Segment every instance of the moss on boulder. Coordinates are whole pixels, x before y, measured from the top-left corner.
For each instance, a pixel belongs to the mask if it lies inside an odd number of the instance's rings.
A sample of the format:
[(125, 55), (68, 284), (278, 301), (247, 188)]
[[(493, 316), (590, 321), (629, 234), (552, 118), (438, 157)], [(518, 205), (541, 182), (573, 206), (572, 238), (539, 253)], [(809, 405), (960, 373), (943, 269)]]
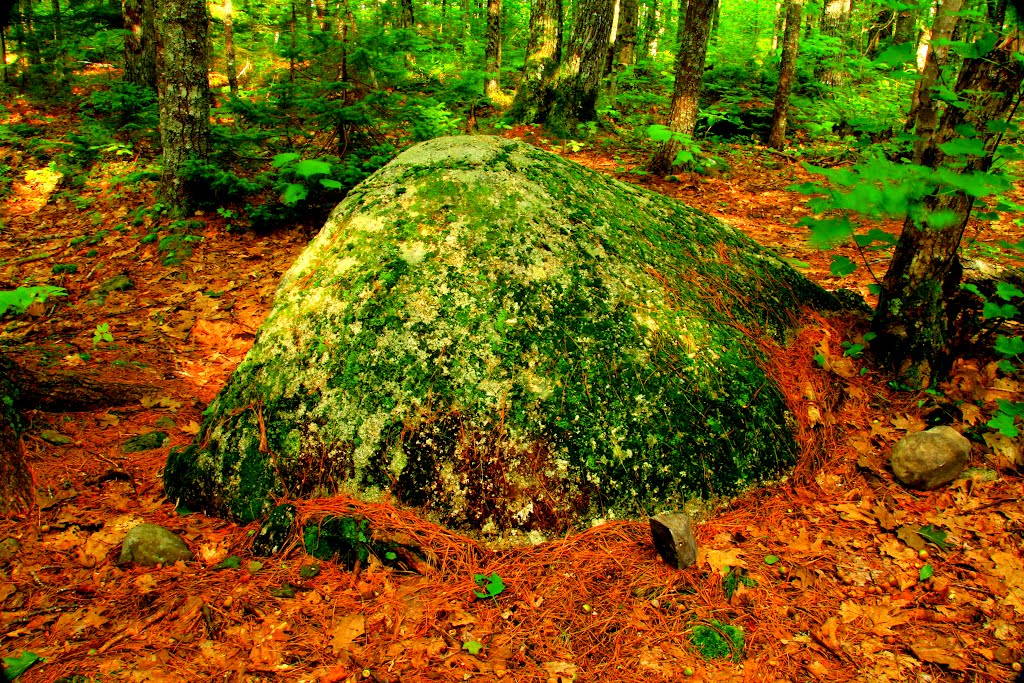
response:
[(777, 474), (793, 463), (796, 447), (781, 394), (768, 375), (749, 330), (783, 339), (801, 305), (836, 309), (838, 302), (769, 252), (720, 221), (667, 198), (617, 181), (528, 145), (493, 137), (456, 137), (431, 140), (405, 152), (353, 190), (281, 281), (275, 304), (250, 352), (210, 407), (194, 445), (171, 454), (165, 472), (166, 493), (190, 506), (248, 521), (266, 514), (279, 496), (302, 497), (342, 491), (367, 498), (392, 497), (452, 528), (506, 534), (560, 532), (602, 518), (639, 516), (700, 496), (728, 494)]

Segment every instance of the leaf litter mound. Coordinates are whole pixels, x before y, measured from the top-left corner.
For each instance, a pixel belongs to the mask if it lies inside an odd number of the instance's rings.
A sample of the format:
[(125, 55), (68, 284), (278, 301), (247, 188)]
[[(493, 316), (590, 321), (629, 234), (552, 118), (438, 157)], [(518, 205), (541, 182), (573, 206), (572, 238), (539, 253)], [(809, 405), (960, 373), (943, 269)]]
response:
[[(243, 356), (268, 308), (277, 279), (303, 245), (294, 232), (263, 236), (225, 234), (217, 216), (199, 216), (207, 228), (190, 258), (171, 268), (132, 231), (111, 231), (94, 245), (71, 246), (72, 238), (123, 222), (126, 207), (152, 204), (149, 186), (127, 191), (116, 201), (98, 178), (78, 194), (91, 200), (88, 214), (68, 210), (68, 197), (59, 197), (24, 215), (15, 201), (5, 205), (0, 246), (5, 282), (43, 281), (68, 288), (70, 305), (49, 306), (41, 316), (6, 324), (4, 344), (19, 361), (39, 367), (70, 366), (106, 377), (146, 382), (150, 390), (132, 405), (81, 413), (30, 413), (24, 441), (39, 493), (31, 514), (0, 519), (4, 559), (0, 563), (1, 650), (6, 658), (29, 652), (44, 658), (22, 674), (21, 681), (354, 681), (502, 680), (523, 681), (1007, 681), (1022, 656), (1024, 597), (1020, 457), (1013, 444), (975, 442), (970, 471), (947, 489), (915, 494), (895, 485), (886, 467), (886, 451), (899, 436), (923, 428), (946, 405), (945, 421), (975, 436), (984, 433), (983, 407), (1021, 391), (979, 360), (961, 361), (944, 390), (949, 402), (893, 391), (862, 362), (843, 354), (859, 323), (808, 316), (789, 348), (764, 348), (792, 410), (803, 452), (792, 476), (720, 506), (697, 523), (698, 564), (681, 572), (665, 565), (654, 552), (646, 523), (617, 521), (535, 547), (496, 551), (430, 524), (387, 502), (368, 503), (344, 497), (297, 502), (300, 521), (314, 523), (327, 515), (364, 517), (376, 533), (421, 547), (423, 558), (390, 569), (372, 557), (350, 570), (306, 555), (299, 535), (276, 557), (256, 557), (250, 549), (256, 529), (197, 514), (180, 515), (163, 496), (159, 475), (169, 447), (188, 444), (208, 402)], [(140, 521), (163, 525), (181, 535), (196, 553), (196, 561), (155, 568), (116, 565), (125, 529)], [(770, 215), (754, 236), (814, 263), (791, 222), (772, 233)], [(135, 288), (86, 306), (93, 286), (118, 273), (129, 275)], [(170, 436), (161, 449), (127, 453), (121, 447), (130, 437), (160, 429)], [(100, 253), (94, 267), (52, 277), (54, 262), (83, 258), (88, 247)], [(703, 659), (702, 641), (720, 635), (726, 657)], [(106, 322), (115, 341), (93, 344), (95, 327)], [(500, 577), (500, 589), (483, 591), (475, 576)], [(679, 195), (680, 185), (650, 178), (648, 182)], [(613, 163), (592, 152), (580, 161), (599, 166)], [(728, 191), (745, 196), (742, 172)]]

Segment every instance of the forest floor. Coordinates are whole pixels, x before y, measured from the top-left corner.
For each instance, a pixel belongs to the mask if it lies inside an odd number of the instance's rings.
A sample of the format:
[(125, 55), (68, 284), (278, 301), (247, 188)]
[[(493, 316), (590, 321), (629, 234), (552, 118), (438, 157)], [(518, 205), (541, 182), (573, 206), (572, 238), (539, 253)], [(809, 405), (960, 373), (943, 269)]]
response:
[[(189, 444), (203, 411), (249, 348), (272, 302), (277, 282), (307, 241), (301, 231), (227, 232), (224, 218), (209, 212), (180, 265), (165, 265), (157, 243), (142, 242), (150, 216), (133, 226), (134, 208), (153, 205), (151, 186), (128, 189), (110, 184), (136, 162), (100, 163), (79, 189), (62, 189), (58, 178), (0, 147), (14, 182), (0, 209), (0, 280), (6, 289), (28, 281), (63, 286), (69, 293), (30, 315), (5, 320), (0, 341), (19, 362), (35, 367), (69, 369), (148, 386), (141, 402), (98, 411), (62, 414), (31, 412), (24, 442), (39, 492), (32, 514), (0, 519), (0, 547), (0, 653), (41, 657), (19, 681), (419, 681), (438, 680), (594, 682), (721, 681), (1012, 681), (1024, 655), (1024, 514), (1020, 444), (983, 427), (996, 398), (1021, 399), (1021, 386), (984, 360), (962, 359), (937, 393), (896, 392), (863, 361), (844, 356), (841, 342), (855, 338), (864, 321), (808, 317), (797, 338), (803, 346), (781, 362), (800, 362), (810, 380), (786, 389), (803, 426), (804, 456), (798, 474), (726, 504), (696, 525), (699, 562), (686, 570), (671, 569), (654, 552), (646, 522), (616, 522), (535, 547), (497, 552), (427, 525), (396, 506), (337, 499), (304, 503), (303, 515), (332, 510), (364, 514), (375, 529), (415, 536), (433, 553), (433, 566), (403, 573), (371, 562), (353, 572), (306, 556), (298, 543), (274, 558), (255, 557), (248, 549), (255, 529), (199, 514), (180, 515), (163, 495), (160, 474), (169, 447)], [(630, 173), (645, 160), (589, 147), (567, 157), (670, 195), (719, 217), (805, 266), (803, 272), (827, 287), (844, 286), (866, 293), (871, 276), (863, 270), (841, 283), (828, 272), (831, 255), (812, 251), (795, 220), (806, 213), (805, 198), (785, 188), (810, 177), (797, 162), (760, 148), (724, 148), (732, 169), (720, 178), (657, 179)], [(909, 491), (895, 483), (885, 463), (895, 440), (939, 421), (952, 425), (974, 441), (969, 470), (953, 484), (929, 493)], [(124, 530), (142, 519), (179, 533), (196, 553), (196, 561), (154, 568), (117, 565)], [(9, 119), (67, 129), (72, 112), (35, 110), (23, 101), (9, 105)], [(159, 429), (170, 435), (166, 447), (132, 454), (121, 449), (131, 436)], [(474, 573), (500, 575), (506, 588), (494, 598), (476, 599)], [(742, 646), (720, 642), (719, 658), (703, 658), (699, 651), (734, 626), (742, 629)], [(97, 296), (96, 286), (119, 274), (130, 279), (132, 288)], [(1006, 220), (988, 238), (1018, 241), (1020, 229)], [(506, 133), (552, 148), (531, 128)], [(78, 272), (53, 275), (58, 264), (76, 264)], [(826, 368), (813, 369), (811, 354), (823, 354)], [(875, 254), (879, 278), (888, 255)]]

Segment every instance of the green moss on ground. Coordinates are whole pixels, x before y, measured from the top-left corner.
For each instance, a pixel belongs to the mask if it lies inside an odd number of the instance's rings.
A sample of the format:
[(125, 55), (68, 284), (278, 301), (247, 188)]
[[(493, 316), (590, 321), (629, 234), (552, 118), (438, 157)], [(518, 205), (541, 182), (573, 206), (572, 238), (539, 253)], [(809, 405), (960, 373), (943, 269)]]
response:
[(749, 329), (784, 340), (795, 312), (803, 305), (836, 308), (837, 300), (726, 224), (672, 200), (622, 183), (525, 144), (487, 137), (436, 139), (411, 149), (352, 191), (282, 280), (275, 305), (252, 349), (212, 405), (195, 444), (171, 455), (164, 475), (168, 494), (197, 507), (247, 521), (267, 513), (275, 496), (301, 496), (344, 491), (371, 498), (390, 494), (452, 527), (494, 533), (559, 532), (603, 518), (640, 516), (697, 497), (728, 494), (775, 475), (792, 464), (796, 450), (780, 391), (765, 374)]

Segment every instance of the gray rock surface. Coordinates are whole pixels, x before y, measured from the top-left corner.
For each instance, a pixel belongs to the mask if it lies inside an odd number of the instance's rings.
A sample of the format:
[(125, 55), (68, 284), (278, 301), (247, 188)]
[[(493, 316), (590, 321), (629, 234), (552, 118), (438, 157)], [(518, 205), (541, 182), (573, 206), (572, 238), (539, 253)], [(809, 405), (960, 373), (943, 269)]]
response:
[(690, 517), (682, 513), (663, 513), (650, 518), (651, 533), (655, 549), (666, 562), (676, 568), (681, 569), (691, 566), (697, 561), (697, 543), (693, 533)]
[(170, 531), (157, 525), (149, 524), (140, 524), (129, 531), (124, 540), (120, 560), (122, 564), (132, 562), (145, 566), (165, 565), (172, 564), (179, 560), (187, 561), (193, 559), (194, 555), (180, 538)]
[(947, 426), (940, 426), (925, 431), (909, 434), (894, 445), (892, 449), (891, 466), (897, 480), (906, 487), (922, 490), (931, 490), (950, 483), (958, 477), (966, 465), (970, 453), (971, 445), (969, 441), (955, 430)]

